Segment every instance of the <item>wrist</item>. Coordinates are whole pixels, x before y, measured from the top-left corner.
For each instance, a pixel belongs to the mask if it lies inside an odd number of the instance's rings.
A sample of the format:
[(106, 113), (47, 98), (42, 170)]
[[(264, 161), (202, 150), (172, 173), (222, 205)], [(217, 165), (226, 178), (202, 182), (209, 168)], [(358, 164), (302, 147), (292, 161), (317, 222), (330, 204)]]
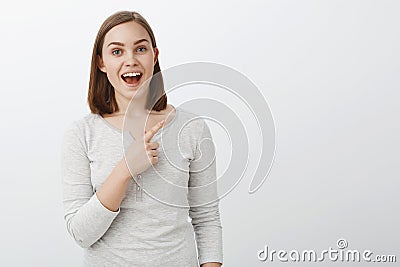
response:
[(222, 263), (218, 262), (209, 262), (201, 264), (201, 267), (221, 267), (222, 265)]
[(131, 172), (126, 162), (125, 158), (123, 158), (119, 163), (117, 166), (117, 171), (121, 177), (125, 180), (129, 180), (136, 174)]

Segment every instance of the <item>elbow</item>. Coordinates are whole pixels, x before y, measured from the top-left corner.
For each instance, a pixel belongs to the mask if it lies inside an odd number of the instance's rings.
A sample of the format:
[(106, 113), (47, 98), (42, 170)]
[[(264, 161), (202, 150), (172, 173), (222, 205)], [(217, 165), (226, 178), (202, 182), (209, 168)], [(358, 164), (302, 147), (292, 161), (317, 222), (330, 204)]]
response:
[(213, 227), (222, 227), (221, 224), (220, 220), (219, 218), (215, 218), (212, 217), (208, 218), (197, 218), (193, 219), (192, 217), (192, 222), (191, 222), (194, 227), (212, 226)]
[(92, 240), (91, 240), (88, 238), (83, 237), (72, 233), (70, 233), (70, 234), (78, 245), (82, 248), (86, 249), (93, 245), (96, 241)]
[(67, 224), (67, 230), (70, 235), (80, 247), (86, 249), (93, 245), (96, 241), (97, 240), (93, 240), (87, 236), (86, 237), (83, 233), (82, 235), (79, 230), (74, 228), (70, 221), (68, 221)]
[(93, 243), (89, 242), (86, 242), (80, 239), (76, 240), (75, 240), (78, 245), (82, 248), (86, 249), (90, 247)]
[(192, 220), (191, 222), (194, 227), (210, 226), (217, 227), (221, 227), (221, 225), (219, 209), (213, 208), (215, 209), (207, 209), (205, 210), (201, 209), (199, 210), (193, 209), (189, 211), (189, 216), (190, 216)]
[(86, 249), (93, 245), (95, 241), (89, 240), (84, 238), (78, 237), (74, 237), (75, 242), (82, 248)]

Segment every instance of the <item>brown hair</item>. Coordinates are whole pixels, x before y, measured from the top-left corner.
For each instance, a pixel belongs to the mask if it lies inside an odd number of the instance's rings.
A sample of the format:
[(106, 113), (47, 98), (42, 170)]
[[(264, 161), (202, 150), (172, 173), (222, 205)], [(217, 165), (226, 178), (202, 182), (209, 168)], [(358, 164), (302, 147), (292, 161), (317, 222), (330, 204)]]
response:
[[(149, 24), (138, 12), (120, 11), (110, 16), (104, 21), (99, 30), (94, 44), (91, 63), (88, 97), (88, 103), (92, 113), (103, 115), (104, 114), (111, 114), (120, 110), (116, 101), (114, 88), (109, 81), (106, 74), (99, 69), (97, 63), (97, 57), (102, 55), (102, 48), (105, 36), (113, 27), (123, 23), (133, 21), (140, 24), (148, 33), (151, 39), (153, 49), (156, 48), (156, 42), (154, 34)], [(154, 65), (153, 74), (149, 86), (149, 91), (146, 104), (146, 109), (159, 111), (165, 109), (167, 106), (167, 97), (165, 93), (163, 78), (161, 73), (158, 58), (156, 64)]]

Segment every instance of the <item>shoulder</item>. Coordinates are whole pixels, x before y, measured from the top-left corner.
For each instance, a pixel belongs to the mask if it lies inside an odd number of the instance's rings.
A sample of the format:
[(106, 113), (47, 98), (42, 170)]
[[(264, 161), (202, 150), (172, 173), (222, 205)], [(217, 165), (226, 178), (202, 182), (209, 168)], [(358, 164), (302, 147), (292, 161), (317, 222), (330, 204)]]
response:
[(210, 129), (207, 124), (208, 116), (204, 115), (197, 114), (184, 109), (179, 109), (179, 115), (178, 113), (179, 123), (181, 124), (178, 135), (179, 135), (179, 144), (183, 146), (180, 147), (186, 147), (186, 145), (191, 148), (191, 153), (188, 159), (193, 160), (199, 158), (202, 152), (206, 153), (207, 157), (214, 154), (215, 149), (214, 147), (213, 138), (211, 134)]
[(64, 146), (76, 149), (78, 147), (86, 150), (87, 152), (89, 145), (89, 140), (93, 139), (93, 133), (99, 125), (99, 115), (90, 113), (79, 119), (73, 121), (66, 127), (63, 138), (63, 142)]
[(196, 144), (200, 142), (205, 138), (212, 139), (211, 133), (209, 128), (206, 122), (207, 120), (207, 116), (194, 113), (185, 109), (177, 108), (178, 113), (176, 127), (179, 128), (179, 137), (189, 141), (193, 144)]
[(79, 136), (83, 136), (96, 126), (97, 122), (98, 124), (99, 115), (97, 114), (90, 113), (79, 119), (73, 121), (67, 126), (66, 131), (66, 135), (71, 134), (77, 135)]
[(182, 108), (179, 107), (175, 110), (177, 110), (177, 121), (180, 126), (183, 132), (184, 129), (186, 133), (193, 135), (199, 135), (199, 133), (203, 132), (205, 128), (208, 128), (206, 123), (205, 116), (194, 113)]

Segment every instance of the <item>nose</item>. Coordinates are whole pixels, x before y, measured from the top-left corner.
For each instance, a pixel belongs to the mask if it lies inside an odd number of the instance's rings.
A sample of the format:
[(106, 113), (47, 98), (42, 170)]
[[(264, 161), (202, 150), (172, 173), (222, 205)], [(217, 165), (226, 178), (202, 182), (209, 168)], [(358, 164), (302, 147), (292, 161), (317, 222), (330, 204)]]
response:
[(125, 65), (128, 66), (134, 66), (138, 64), (138, 61), (136, 57), (133, 53), (127, 53), (125, 60)]

